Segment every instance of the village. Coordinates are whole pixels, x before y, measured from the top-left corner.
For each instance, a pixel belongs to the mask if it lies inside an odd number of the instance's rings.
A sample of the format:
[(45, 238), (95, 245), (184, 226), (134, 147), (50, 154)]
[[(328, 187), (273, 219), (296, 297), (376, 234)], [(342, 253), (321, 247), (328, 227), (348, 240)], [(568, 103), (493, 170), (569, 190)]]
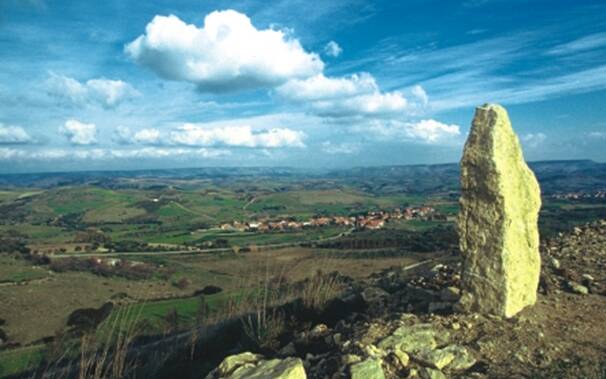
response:
[(220, 230), (231, 231), (242, 231), (261, 232), (276, 231), (297, 230), (306, 228), (323, 227), (332, 225), (347, 226), (359, 230), (375, 230), (383, 228), (386, 222), (393, 220), (439, 220), (446, 221), (446, 216), (436, 211), (433, 207), (425, 206), (417, 207), (396, 208), (391, 211), (382, 210), (376, 211), (370, 211), (365, 214), (353, 216), (317, 216), (305, 221), (298, 221), (292, 218), (285, 218), (272, 220), (268, 218), (247, 222), (234, 221), (231, 223), (225, 223), (220, 225)]

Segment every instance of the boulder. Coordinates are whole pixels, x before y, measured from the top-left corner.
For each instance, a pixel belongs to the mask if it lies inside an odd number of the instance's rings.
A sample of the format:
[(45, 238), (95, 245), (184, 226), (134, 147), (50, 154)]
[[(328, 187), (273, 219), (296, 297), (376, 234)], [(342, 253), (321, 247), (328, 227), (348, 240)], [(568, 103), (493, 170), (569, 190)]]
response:
[(451, 345), (443, 349), (453, 354), (454, 358), (448, 365), (448, 370), (465, 370), (471, 367), (476, 363), (476, 359), (474, 357), (466, 347), (458, 345)]
[(410, 361), (410, 358), (408, 354), (400, 350), (397, 350), (393, 353), (402, 367), (407, 367)]
[(256, 354), (249, 352), (245, 352), (243, 353), (226, 357), (217, 368), (217, 372), (220, 376), (225, 377), (231, 375), (236, 369), (248, 364), (255, 364), (264, 358), (262, 355)]
[(239, 354), (230, 356), (224, 359), (220, 365), (206, 376), (206, 379), (245, 379), (243, 378), (256, 379), (272, 378), (279, 379), (307, 379), (302, 359), (297, 358), (273, 359), (265, 360), (263, 356), (247, 352)]
[(447, 343), (450, 334), (445, 330), (441, 330), (431, 324), (416, 324), (411, 326), (402, 326), (397, 329), (389, 336), (380, 341), (378, 345), (379, 349), (394, 351), (399, 350), (408, 353), (414, 353), (423, 350), (430, 349), (434, 349), (439, 345)]
[(453, 371), (466, 370), (475, 364), (476, 360), (466, 347), (458, 345), (450, 345), (440, 349), (433, 350), (429, 349), (420, 350), (413, 355), (414, 360), (423, 366), (439, 370), (446, 369)]
[(437, 350), (425, 349), (421, 350), (413, 355), (414, 360), (425, 366), (436, 369), (440, 370), (447, 366), (453, 361), (455, 357), (454, 353), (447, 348), (442, 349), (435, 349)]
[(385, 378), (380, 359), (370, 358), (364, 361), (354, 364), (350, 368), (351, 379), (383, 379)]
[(362, 298), (366, 303), (370, 305), (375, 303), (380, 302), (389, 296), (389, 293), (378, 287), (368, 287), (363, 290), (361, 294)]
[(589, 290), (587, 287), (572, 281), (570, 281), (567, 283), (572, 292), (578, 294), (585, 295), (589, 294)]
[(434, 369), (427, 367), (423, 367), (420, 372), (420, 374), (421, 378), (426, 379), (446, 379), (446, 376), (440, 370)]
[(485, 105), (476, 109), (472, 127), (465, 145), (461, 165), (461, 194), (458, 221), (460, 248), (463, 258), (461, 309), (505, 317), (511, 317), (527, 306), (534, 304), (539, 283), (540, 265), (538, 224), (538, 213), (541, 205), (540, 190), (537, 180), (525, 162), (519, 140), (512, 128), (506, 110), (498, 105)]
[(456, 287), (450, 286), (445, 288), (440, 291), (440, 298), (442, 301), (449, 302), (453, 302), (457, 301), (460, 297), (460, 290)]

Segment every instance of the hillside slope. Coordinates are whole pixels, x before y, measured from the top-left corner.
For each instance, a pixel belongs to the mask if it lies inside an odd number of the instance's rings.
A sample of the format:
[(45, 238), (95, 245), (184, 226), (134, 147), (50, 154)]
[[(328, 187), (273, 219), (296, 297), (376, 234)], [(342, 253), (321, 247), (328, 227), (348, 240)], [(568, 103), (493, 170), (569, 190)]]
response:
[[(267, 358), (285, 359), (280, 367), (296, 372), (304, 366), (307, 378), (502, 378), (521, 377), (544, 378), (603, 378), (606, 374), (606, 313), (606, 228), (606, 219), (574, 229), (572, 233), (559, 235), (542, 245), (543, 265), (538, 303), (509, 320), (475, 314), (460, 314), (455, 311), (459, 281), (459, 264), (456, 257), (444, 258), (441, 263), (432, 262), (410, 269), (391, 269), (352, 284), (347, 294), (341, 297), (342, 304), (364, 303), (363, 310), (353, 312), (343, 319), (298, 330), (282, 343), (278, 352), (267, 357), (234, 356), (227, 361), (232, 374), (220, 368), (210, 373), (207, 378), (236, 377), (239, 361), (248, 357), (248, 371), (253, 367), (263, 375), (264, 367), (279, 364)], [(294, 374), (289, 378), (300, 378), (304, 376)]]

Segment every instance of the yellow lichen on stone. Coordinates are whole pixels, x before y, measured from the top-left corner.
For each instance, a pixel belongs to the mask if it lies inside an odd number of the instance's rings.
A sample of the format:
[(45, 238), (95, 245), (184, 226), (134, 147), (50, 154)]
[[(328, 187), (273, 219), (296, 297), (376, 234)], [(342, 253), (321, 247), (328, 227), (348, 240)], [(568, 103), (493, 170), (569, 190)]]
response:
[(538, 214), (541, 204), (539, 184), (524, 160), (519, 141), (511, 126), (506, 110), (498, 105), (485, 105), (477, 109), (461, 162), (461, 209), (458, 220), (460, 239), (460, 248), (464, 258), (463, 271), (463, 294), (460, 305), (470, 310), (510, 317), (525, 307), (535, 303), (540, 269), (538, 222)]

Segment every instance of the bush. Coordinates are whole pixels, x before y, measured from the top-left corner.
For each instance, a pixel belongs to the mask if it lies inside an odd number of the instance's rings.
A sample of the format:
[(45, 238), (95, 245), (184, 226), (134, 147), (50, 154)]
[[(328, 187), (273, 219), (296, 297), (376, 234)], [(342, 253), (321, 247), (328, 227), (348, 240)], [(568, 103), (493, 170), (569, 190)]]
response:
[(182, 289), (182, 290), (187, 288), (190, 284), (190, 280), (186, 278), (182, 278), (175, 282), (173, 282), (173, 286), (174, 286), (177, 288)]
[(243, 327), (243, 331), (253, 345), (253, 347), (263, 352), (270, 351), (272, 352), (277, 350), (280, 346), (279, 337), (286, 331), (286, 325), (284, 315), (275, 311), (268, 313), (266, 308), (251, 315), (242, 318)]
[(338, 296), (342, 292), (344, 284), (337, 273), (330, 274), (326, 274), (319, 270), (318, 270), (315, 275), (308, 279), (304, 282), (301, 291), (301, 298), (304, 306), (308, 309), (320, 312), (323, 311), (327, 303)]
[(26, 256), (30, 254), (30, 249), (26, 246), (27, 242), (25, 239), (16, 234), (15, 237), (6, 236), (0, 237), (0, 253), (18, 253), (22, 255)]
[(224, 290), (220, 287), (213, 285), (208, 285), (203, 288), (203, 289), (195, 291), (194, 295), (210, 295), (218, 293), (223, 291)]
[(120, 276), (129, 279), (134, 280), (149, 279), (154, 273), (154, 266), (147, 264), (134, 264), (131, 262), (123, 260), (114, 265), (110, 265), (102, 261), (101, 262), (96, 258), (85, 259), (71, 258), (53, 259), (50, 263), (50, 269), (56, 272), (77, 271), (87, 271), (97, 275), (106, 277), (115, 276)]

